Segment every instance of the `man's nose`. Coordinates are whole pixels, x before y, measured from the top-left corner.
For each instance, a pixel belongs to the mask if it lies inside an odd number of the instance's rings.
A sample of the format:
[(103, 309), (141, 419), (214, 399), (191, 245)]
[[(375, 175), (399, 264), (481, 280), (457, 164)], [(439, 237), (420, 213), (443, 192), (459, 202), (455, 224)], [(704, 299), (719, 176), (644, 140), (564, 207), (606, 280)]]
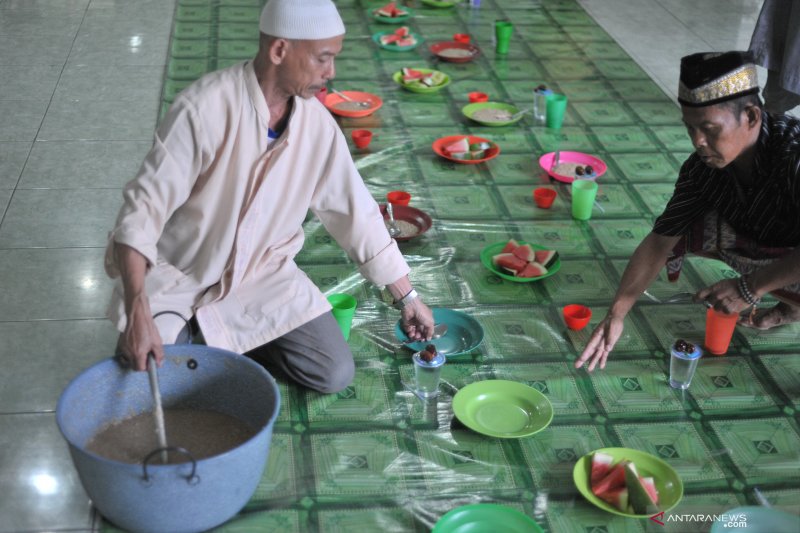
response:
[(327, 80), (331, 80), (335, 78), (335, 65), (333, 60), (332, 59), (329, 66), (324, 75), (325, 79)]
[(699, 148), (707, 146), (707, 140), (705, 135), (700, 132), (696, 132), (690, 135), (692, 144), (695, 148)]

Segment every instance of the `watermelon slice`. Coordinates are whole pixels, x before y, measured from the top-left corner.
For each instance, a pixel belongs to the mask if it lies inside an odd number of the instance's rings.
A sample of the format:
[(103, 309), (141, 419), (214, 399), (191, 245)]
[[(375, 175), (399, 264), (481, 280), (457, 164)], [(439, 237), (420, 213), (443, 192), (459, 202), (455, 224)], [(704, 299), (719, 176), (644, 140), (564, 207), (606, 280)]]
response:
[(381, 44), (388, 45), (388, 44), (397, 43), (397, 42), (400, 38), (396, 35), (390, 34), (386, 35), (382, 35), (379, 40)]
[(639, 476), (634, 463), (629, 462), (624, 466), (625, 484), (629, 492), (629, 501), (635, 514), (654, 514), (658, 512), (657, 501), (652, 498), (650, 493), (645, 487), (643, 482)]
[(538, 263), (534, 262), (528, 262), (522, 270), (518, 272), (517, 276), (525, 278), (533, 278), (542, 276), (548, 273), (547, 269)]
[(378, 9), (375, 13), (380, 16), (387, 17), (393, 17), (396, 10), (396, 2), (390, 2), (390, 3)]
[(408, 36), (400, 39), (398, 39), (395, 43), (396, 45), (400, 47), (412, 46), (413, 45), (417, 42), (415, 37), (411, 35)]
[(613, 457), (607, 454), (601, 453), (594, 453), (592, 457), (592, 463), (590, 480), (592, 485), (599, 481), (607, 475), (611, 468), (614, 462)]
[(535, 250), (535, 261), (542, 264), (547, 268), (551, 267), (559, 257), (558, 252), (551, 250)]
[(399, 37), (405, 37), (409, 35), (410, 31), (408, 27), (407, 26), (403, 26), (394, 31), (394, 35), (395, 35)]
[(508, 242), (501, 251), (501, 253), (512, 253), (515, 248), (519, 246), (519, 244), (514, 239), (510, 239)]
[(451, 154), (454, 153), (463, 153), (469, 151), (469, 144), (468, 139), (465, 137), (460, 140), (456, 142), (444, 147), (443, 150)]
[(536, 255), (533, 249), (530, 245), (526, 244), (525, 245), (521, 245), (514, 249), (512, 253), (516, 256), (523, 260), (527, 262), (531, 262), (536, 260)]
[(650, 497), (651, 500), (657, 505), (659, 500), (657, 491), (653, 477), (640, 477), (640, 481)]
[(620, 488), (625, 486), (626, 476), (626, 470), (625, 465), (629, 463), (627, 461), (623, 461), (612, 467), (608, 474), (598, 482), (592, 485), (592, 493), (599, 497), (600, 495), (606, 493), (610, 490)]
[(629, 496), (628, 489), (624, 487), (610, 490), (597, 496), (601, 499), (612, 505), (622, 512), (628, 512), (629, 502)]
[(505, 270), (515, 275), (522, 271), (527, 267), (527, 263), (510, 253), (501, 253), (492, 257), (492, 264), (497, 267)]
[(405, 67), (401, 69), (403, 77), (404, 83), (412, 80), (423, 79), (424, 75), (421, 71), (410, 68)]

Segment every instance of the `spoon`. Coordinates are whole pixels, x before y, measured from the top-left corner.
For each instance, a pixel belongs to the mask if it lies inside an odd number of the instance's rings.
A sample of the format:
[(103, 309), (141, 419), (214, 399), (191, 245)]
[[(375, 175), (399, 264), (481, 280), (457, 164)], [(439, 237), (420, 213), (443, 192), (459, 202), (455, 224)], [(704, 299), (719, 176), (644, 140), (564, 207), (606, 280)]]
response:
[(399, 237), (402, 232), (397, 226), (394, 216), (393, 211), (393, 205), (390, 201), (387, 205), (386, 210), (389, 217), (390, 226), (388, 228), (390, 236), (393, 238)]
[(348, 102), (352, 102), (363, 108), (367, 108), (371, 107), (372, 103), (365, 101), (358, 101), (354, 100), (345, 94), (335, 89), (332, 89), (332, 92), (338, 95)]
[(163, 410), (157, 372), (157, 367), (154, 354), (151, 352), (148, 356), (148, 363), (147, 367), (151, 391), (155, 407), (154, 411), (156, 426), (156, 430), (159, 447), (163, 449), (160, 454), (162, 462), (166, 464), (168, 460), (168, 454), (166, 449), (167, 445)]
[[(431, 340), (437, 339), (445, 335), (446, 335), (448, 328), (447, 324), (443, 323), (435, 324), (433, 335)], [(416, 342), (423, 342), (421, 341), (417, 341), (409, 339), (403, 342), (403, 344), (408, 344)]]
[(516, 113), (510, 117), (509, 121), (515, 121), (519, 119), (519, 118), (532, 111), (532, 109), (525, 109)]

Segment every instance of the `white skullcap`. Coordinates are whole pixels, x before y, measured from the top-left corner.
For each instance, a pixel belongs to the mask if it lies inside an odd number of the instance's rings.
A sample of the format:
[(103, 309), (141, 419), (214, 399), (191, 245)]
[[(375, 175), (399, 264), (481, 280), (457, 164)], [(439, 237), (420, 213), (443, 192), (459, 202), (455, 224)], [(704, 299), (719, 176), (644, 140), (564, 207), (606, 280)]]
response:
[(345, 34), (344, 24), (332, 0), (269, 0), (263, 8), (260, 18), (260, 32), (278, 38), (305, 40), (318, 40), (330, 38)]

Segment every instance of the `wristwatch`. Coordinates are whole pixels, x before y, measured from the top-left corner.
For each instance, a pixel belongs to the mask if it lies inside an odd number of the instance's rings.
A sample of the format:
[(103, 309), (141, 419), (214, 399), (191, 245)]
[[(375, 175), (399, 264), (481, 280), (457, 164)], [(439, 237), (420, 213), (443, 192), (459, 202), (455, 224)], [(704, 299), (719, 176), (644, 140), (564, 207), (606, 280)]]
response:
[(407, 294), (398, 300), (393, 301), (393, 305), (397, 310), (402, 310), (419, 297), (418, 293), (412, 288)]

